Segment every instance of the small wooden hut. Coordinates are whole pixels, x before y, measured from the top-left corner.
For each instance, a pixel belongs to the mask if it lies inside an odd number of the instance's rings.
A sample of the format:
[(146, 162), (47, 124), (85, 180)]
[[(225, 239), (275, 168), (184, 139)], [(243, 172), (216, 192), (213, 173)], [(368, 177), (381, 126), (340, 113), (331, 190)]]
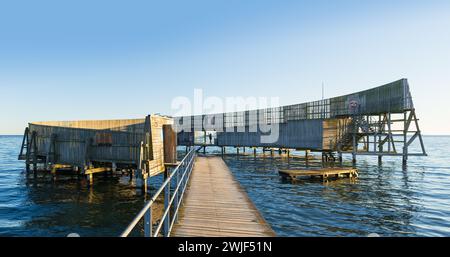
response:
[(108, 120), (53, 121), (47, 122), (33, 122), (29, 124), (25, 131), (19, 158), (26, 161), (27, 170), (30, 170), (30, 165), (35, 171), (39, 167), (54, 170), (59, 167), (71, 167), (92, 178), (92, 173), (121, 169), (135, 170), (138, 178), (146, 179), (165, 171), (166, 163), (176, 163), (176, 135), (172, 128), (173, 122), (172, 117), (156, 115), (149, 115), (144, 119)]

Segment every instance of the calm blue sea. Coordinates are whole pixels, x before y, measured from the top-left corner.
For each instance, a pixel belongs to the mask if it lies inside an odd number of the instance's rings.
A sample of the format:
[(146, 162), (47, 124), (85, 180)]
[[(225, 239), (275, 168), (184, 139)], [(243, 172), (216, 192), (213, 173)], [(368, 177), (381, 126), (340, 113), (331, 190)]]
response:
[[(284, 168), (300, 168), (304, 166), (304, 162), (297, 158), (286, 159), (278, 156), (255, 159), (251, 156), (235, 155), (226, 156), (225, 161), (263, 215), (279, 236), (365, 236), (370, 233), (377, 233), (382, 236), (450, 236), (450, 137), (424, 137), (425, 143), (429, 157), (411, 157), (406, 169), (402, 169), (401, 158), (384, 158), (383, 166), (378, 166), (376, 157), (358, 157), (359, 178), (355, 181), (344, 179), (326, 183), (308, 180), (291, 182), (281, 180), (278, 175), (278, 170)], [(75, 231), (82, 236), (117, 236), (126, 226), (143, 205), (145, 199), (136, 192), (126, 177), (117, 177), (97, 178), (93, 188), (88, 188), (85, 181), (71, 175), (60, 175), (55, 182), (50, 175), (43, 173), (26, 175), (23, 162), (17, 159), (22, 137), (18, 136), (0, 136), (0, 236), (64, 236)], [(345, 165), (351, 165), (349, 156), (345, 156)]]

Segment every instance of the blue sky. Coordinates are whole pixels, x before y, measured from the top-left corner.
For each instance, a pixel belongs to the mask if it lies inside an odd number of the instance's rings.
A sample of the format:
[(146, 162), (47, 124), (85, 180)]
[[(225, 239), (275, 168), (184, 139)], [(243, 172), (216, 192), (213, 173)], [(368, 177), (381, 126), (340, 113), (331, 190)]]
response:
[(100, 119), (142, 117), (149, 113), (172, 114), (171, 101), (176, 96), (193, 97), (193, 88), (202, 88), (207, 96), (279, 96), (282, 105), (316, 100), (321, 97), (321, 83), (325, 82), (325, 97), (340, 95), (384, 84), (404, 77), (408, 78), (422, 129), (425, 134), (450, 134), (450, 109), (447, 104), (450, 92), (450, 1), (301, 1), (227, 0), (193, 1), (0, 1), (0, 134), (21, 134), (28, 121), (45, 120)]

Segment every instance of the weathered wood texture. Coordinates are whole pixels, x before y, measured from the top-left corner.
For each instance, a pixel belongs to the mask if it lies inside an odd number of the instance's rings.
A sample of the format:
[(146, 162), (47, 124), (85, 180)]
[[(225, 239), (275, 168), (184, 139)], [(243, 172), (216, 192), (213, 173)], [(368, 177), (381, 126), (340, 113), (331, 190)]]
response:
[(173, 120), (169, 117), (154, 115), (150, 115), (150, 126), (151, 130), (150, 135), (151, 135), (150, 153), (148, 164), (149, 166), (150, 176), (153, 176), (165, 171), (164, 148), (163, 125), (169, 125), (173, 124)]
[(286, 123), (282, 123), (275, 127), (271, 132), (275, 140), (272, 142), (263, 142), (263, 137), (269, 135), (269, 133), (253, 132), (249, 132), (249, 126), (245, 127), (243, 132), (217, 132), (217, 146), (231, 146), (264, 147), (300, 148), (307, 149), (322, 149), (322, 120), (317, 119), (315, 120), (306, 120), (290, 121)]
[(274, 232), (260, 214), (243, 189), (235, 179), (227, 166), (220, 157), (197, 157), (194, 166), (186, 193), (178, 222), (174, 226), (171, 236), (195, 236), (218, 237), (259, 236), (275, 236)]
[(147, 163), (147, 170), (151, 176), (158, 174), (165, 170), (164, 163), (163, 136), (162, 127), (166, 124), (173, 124), (173, 120), (168, 117), (156, 115), (150, 115), (145, 119), (89, 121), (66, 121), (34, 122), (29, 124), (29, 133), (36, 133), (37, 154), (40, 156), (46, 156), (50, 149), (51, 143), (51, 138), (54, 137), (55, 149), (51, 150), (55, 152), (56, 159), (51, 161), (55, 164), (66, 164), (83, 167), (92, 162), (122, 164), (138, 166), (140, 154), (140, 142), (144, 141), (146, 145), (144, 161)]
[(323, 120), (322, 124), (323, 130), (323, 134), (322, 138), (323, 140), (322, 145), (322, 149), (325, 150), (335, 150), (337, 142), (344, 136), (346, 131), (345, 128), (350, 124), (351, 120), (350, 118), (338, 118), (336, 119), (327, 119)]
[(294, 179), (301, 177), (319, 177), (323, 179), (334, 178), (338, 178), (342, 176), (350, 177), (350, 178), (359, 176), (358, 175), (357, 170), (356, 168), (321, 168), (323, 169), (299, 170), (279, 170), (279, 174), (283, 177)]
[[(79, 128), (49, 126), (30, 123), (29, 128), (30, 132), (36, 132), (36, 136), (38, 155), (45, 156), (50, 146), (50, 142), (52, 135), (56, 135), (55, 144), (56, 158), (55, 163), (83, 166), (90, 161), (98, 161), (134, 164), (138, 158), (139, 154), (139, 144), (143, 139), (143, 130), (139, 133), (124, 132), (107, 130), (107, 129), (102, 130)], [(105, 138), (110, 138), (110, 142), (106, 142)]]
[(80, 128), (101, 130), (106, 129), (116, 131), (138, 132), (142, 132), (145, 119), (123, 119), (121, 120), (89, 120), (67, 121), (50, 121), (32, 122), (32, 124), (38, 125), (42, 125), (58, 127), (73, 128)]
[(173, 125), (169, 124), (164, 124), (166, 125), (163, 125), (164, 148), (164, 159), (165, 163), (175, 164), (177, 161), (177, 153), (176, 149), (177, 141), (177, 136), (173, 128)]
[[(342, 96), (305, 103), (250, 111), (179, 117), (174, 117), (174, 123), (178, 128), (178, 145), (194, 145), (194, 131), (213, 130), (217, 131), (217, 146), (275, 147), (320, 150), (335, 150), (334, 143), (329, 140), (335, 138), (340, 132), (335, 129), (337, 120), (342, 121), (356, 114), (361, 115), (375, 115), (387, 113), (400, 113), (414, 108), (408, 83), (405, 78), (397, 81), (378, 87)], [(249, 129), (261, 124), (279, 124), (279, 137), (275, 142), (267, 143), (262, 142), (261, 138), (265, 133)]]

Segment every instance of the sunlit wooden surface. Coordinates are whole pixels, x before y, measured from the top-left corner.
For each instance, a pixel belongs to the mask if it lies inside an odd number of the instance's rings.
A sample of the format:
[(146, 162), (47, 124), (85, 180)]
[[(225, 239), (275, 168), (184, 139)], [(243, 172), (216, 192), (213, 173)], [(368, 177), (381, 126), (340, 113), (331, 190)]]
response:
[(190, 181), (185, 196), (179, 219), (175, 225), (171, 236), (203, 236), (207, 237), (256, 236), (275, 236), (274, 232), (266, 222), (248, 197), (246, 192), (235, 179), (231, 172), (221, 157), (197, 157), (195, 162)]

